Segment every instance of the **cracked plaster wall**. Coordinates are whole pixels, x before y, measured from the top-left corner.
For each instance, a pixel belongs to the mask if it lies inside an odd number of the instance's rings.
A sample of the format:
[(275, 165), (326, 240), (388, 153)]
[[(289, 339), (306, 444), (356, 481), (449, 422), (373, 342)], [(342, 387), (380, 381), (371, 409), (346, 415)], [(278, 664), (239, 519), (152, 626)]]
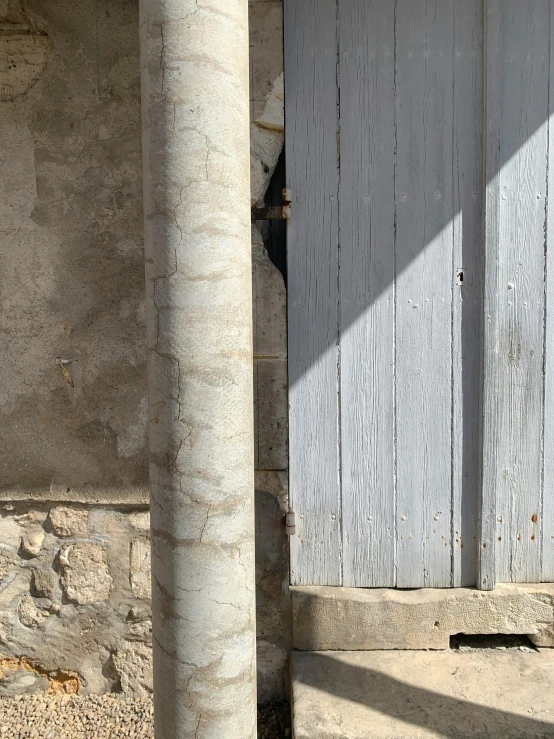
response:
[[(116, 689), (137, 693), (150, 691), (149, 560), (147, 517), (146, 394), (144, 343), (144, 266), (142, 244), (138, 14), (137, 0), (29, 0), (24, 7), (16, 0), (0, 0), (0, 245), (3, 268), (0, 280), (3, 363), (0, 367), (0, 653), (0, 694), (49, 688), (44, 672), (71, 676), (67, 684), (89, 692)], [(283, 696), (290, 639), (287, 546), (282, 521), (286, 505), (287, 430), (285, 289), (281, 276), (268, 259), (260, 230), (253, 226), (253, 250), (257, 573), (259, 692), (261, 701)], [(252, 205), (262, 201), (283, 144), (282, 0), (250, 0)]]

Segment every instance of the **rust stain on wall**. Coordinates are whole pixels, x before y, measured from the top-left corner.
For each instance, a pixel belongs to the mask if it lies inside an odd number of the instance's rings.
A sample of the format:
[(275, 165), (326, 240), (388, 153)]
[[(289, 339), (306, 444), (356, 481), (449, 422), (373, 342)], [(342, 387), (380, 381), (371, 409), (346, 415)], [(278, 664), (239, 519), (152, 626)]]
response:
[(46, 694), (78, 694), (81, 687), (81, 681), (76, 673), (59, 669), (51, 671), (25, 657), (13, 658), (0, 659), (0, 679), (6, 677), (9, 672), (15, 672), (19, 670), (25, 670), (29, 672), (46, 678), (50, 684)]

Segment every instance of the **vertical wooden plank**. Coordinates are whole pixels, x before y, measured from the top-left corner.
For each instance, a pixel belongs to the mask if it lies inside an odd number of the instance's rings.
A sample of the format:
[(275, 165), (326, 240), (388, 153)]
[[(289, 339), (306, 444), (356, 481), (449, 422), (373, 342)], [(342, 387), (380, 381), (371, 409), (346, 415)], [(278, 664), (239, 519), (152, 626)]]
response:
[(497, 494), (497, 581), (538, 582), (541, 576), (540, 553), (540, 533), (542, 525), (543, 343), (544, 333), (544, 257), (549, 57), (549, 0), (535, 0), (523, 3), (518, 0), (503, 0), (501, 23), (501, 58), (502, 72), (499, 227), (500, 262), (497, 307), (499, 325), (498, 348), (498, 425), (500, 432), (497, 453), (499, 465), (496, 476)]
[(340, 228), (341, 422), (343, 526), (343, 573), (345, 586), (372, 587), (394, 587), (394, 520), (395, 516), (393, 398), (394, 348), (394, 156), (395, 152), (394, 109), (394, 3), (389, 0), (342, 0), (339, 4), (341, 133)]
[(397, 586), (402, 587), (446, 587), (451, 585), (451, 460), (451, 416), (452, 224), (452, 154), (453, 0), (397, 0), (396, 72), (397, 166), (396, 191), (397, 224), (396, 237), (396, 410), (397, 460)]
[[(496, 554), (496, 577), (498, 581), (535, 582), (541, 579), (540, 532), (542, 524), (542, 438), (544, 303), (544, 256), (549, 58), (549, 0), (522, 3), (517, 0), (502, 0), (501, 4), (490, 2), (488, 21), (497, 36), (500, 22), (499, 58), (501, 86), (500, 102), (493, 101), (500, 124), (499, 169), (487, 163), (487, 209), (491, 198), (498, 215), (487, 214), (487, 239), (485, 313), (488, 324), (485, 338), (483, 495), (491, 501), (490, 507), (484, 507), (483, 522), (487, 524), (480, 543), (481, 552), (494, 547)], [(482, 559), (481, 583), (491, 577), (491, 556), (488, 552)], [(490, 155), (493, 160), (496, 147), (493, 138), (498, 127), (496, 123), (490, 129)], [(494, 504), (496, 508), (495, 541), (489, 541)], [(487, 101), (497, 94), (487, 90)], [(499, 21), (491, 16), (496, 9)]]
[(454, 112), (453, 185), (454, 211), (453, 224), (452, 381), (452, 448), (453, 452), (452, 483), (453, 509), (452, 532), (452, 585), (456, 587), (476, 585), (476, 564), (477, 505), (479, 489), (479, 404), (481, 377), (482, 233), (483, 75), (483, 0), (457, 0), (454, 5), (454, 55), (453, 98)]
[(500, 438), (497, 397), (499, 391), (498, 356), (499, 318), (496, 305), (499, 291), (500, 246), (499, 242), (500, 156), (501, 103), (500, 94), (500, 77), (501, 71), (500, 50), (501, 44), (500, 21), (500, 0), (485, 0), (485, 68), (484, 81), (485, 130), (484, 147), (485, 198), (484, 237), (485, 259), (484, 290), (483, 350), (482, 440), (483, 445), (481, 491), (479, 503), (478, 556), (477, 588), (492, 591), (496, 582), (496, 555), (497, 481), (498, 469), (497, 451)]
[(291, 580), (293, 584), (341, 585), (340, 497), (338, 435), (338, 194), (337, 127), (337, 89), (336, 0), (286, 0), (284, 10), (286, 105), (286, 154), (287, 180), (293, 196), (292, 218), (288, 223), (288, 283), (290, 499), (297, 516), (297, 535), (291, 538)]
[(542, 582), (554, 582), (554, 240), (554, 118), (554, 41), (552, 37), (553, 5), (551, 0), (550, 5), (550, 56), (548, 142), (547, 191), (546, 268), (546, 311), (545, 334), (545, 386), (544, 395), (543, 500), (542, 562)]

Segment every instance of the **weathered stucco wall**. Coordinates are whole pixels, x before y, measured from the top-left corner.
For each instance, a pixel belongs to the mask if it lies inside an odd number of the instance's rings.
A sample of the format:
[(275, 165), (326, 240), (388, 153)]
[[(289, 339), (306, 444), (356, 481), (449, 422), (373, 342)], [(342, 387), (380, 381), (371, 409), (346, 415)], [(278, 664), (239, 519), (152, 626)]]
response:
[[(49, 47), (44, 71), (26, 93), (15, 81), (11, 87), (22, 93), (1, 103), (0, 220), (3, 271), (1, 276), (3, 345), (0, 384), (0, 426), (4, 431), (0, 448), (2, 496), (7, 499), (23, 497), (114, 498), (125, 501), (146, 491), (145, 423), (147, 408), (144, 362), (144, 272), (142, 248), (139, 77), (135, 3), (33, 0), (28, 6), (28, 24), (48, 35)], [(3, 51), (12, 81), (26, 74), (26, 56), (13, 53), (20, 41), (28, 36), (6, 35), (11, 47)]]
[[(0, 694), (44, 689), (149, 691), (151, 686), (146, 431), (147, 407), (144, 342), (144, 265), (142, 241), (138, 19), (138, 0), (27, 0), (25, 12), (16, 0), (0, 0), (0, 245), (3, 268), (0, 276), (2, 355), (0, 397)], [(259, 228), (253, 226), (253, 276), (255, 341), (256, 503), (259, 693), (261, 701), (283, 696), (290, 630), (287, 547), (283, 524), (286, 501), (287, 436), (285, 291), (282, 277), (268, 259)], [(251, 0), (252, 127), (252, 204), (262, 201), (283, 143), (282, 10), (280, 0)]]

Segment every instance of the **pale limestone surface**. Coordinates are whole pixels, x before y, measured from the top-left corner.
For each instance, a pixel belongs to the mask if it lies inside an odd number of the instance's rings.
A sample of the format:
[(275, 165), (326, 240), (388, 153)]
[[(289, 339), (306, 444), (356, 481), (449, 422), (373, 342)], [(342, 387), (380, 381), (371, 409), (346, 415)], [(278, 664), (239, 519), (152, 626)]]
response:
[(58, 560), (61, 571), (60, 583), (67, 599), (81, 605), (91, 604), (107, 600), (112, 586), (113, 580), (108, 567), (106, 549), (99, 544), (87, 542), (88, 543), (76, 543), (63, 546), (59, 551)]
[(260, 359), (255, 359), (254, 372), (254, 382), (257, 389), (254, 406), (256, 467), (260, 470), (270, 470), (276, 468), (286, 468), (288, 460), (288, 410), (287, 387), (287, 364), (286, 359)]
[(156, 736), (171, 739), (189, 736), (205, 739), (220, 735), (233, 739), (248, 739), (256, 734), (254, 494), (251, 219), (248, 205), (249, 177), (248, 0), (173, 1), (144, 0), (139, 7), (143, 149), (144, 239), (145, 244), (149, 454), (151, 509), (154, 702)]
[[(74, 0), (11, 0), (0, 11), (0, 186), (1, 318), (3, 363), (0, 372), (0, 426), (11, 429), (0, 445), (1, 470), (0, 495), (4, 500), (28, 499), (129, 500), (145, 494), (147, 481), (144, 326), (144, 267), (141, 214), (140, 102), (137, 21), (135, 3)], [(10, 100), (2, 95), (3, 44), (10, 44)], [(30, 57), (29, 44), (49, 49), (45, 58)], [(32, 76), (16, 81), (32, 68)]]
[(268, 258), (261, 232), (257, 226), (252, 227), (253, 314), (254, 332), (254, 385), (255, 465), (258, 470), (286, 469), (288, 465), (288, 416), (286, 310), (286, 291), (282, 275)]
[(120, 678), (122, 693), (145, 697), (152, 693), (152, 683), (153, 679), (151, 647), (147, 644), (135, 641), (124, 642), (122, 647), (113, 654), (113, 663)]
[[(288, 465), (288, 417), (286, 323), (286, 291), (282, 276), (268, 258), (258, 223), (252, 229), (253, 297), (254, 343), (255, 461), (256, 470), (286, 469)], [(251, 129), (251, 204), (261, 204), (284, 143), (284, 88), (282, 66), (282, 50), (278, 45), (282, 35), (282, 9), (280, 0), (255, 0), (250, 7), (251, 81), (252, 124)]]
[(21, 550), (30, 557), (35, 557), (39, 555), (44, 538), (44, 531), (40, 529), (40, 530), (31, 531), (21, 538)]
[(74, 509), (63, 506), (59, 506), (50, 510), (48, 517), (49, 522), (55, 535), (62, 537), (81, 536), (86, 536), (88, 532), (88, 512), (85, 510)]
[[(138, 8), (136, 3), (87, 0), (50, 2), (39, 0), (12, 0), (0, 3), (0, 35), (23, 59), (10, 79), (23, 85), (14, 100), (0, 102), (0, 248), (3, 252), (1, 329), (5, 338), (0, 371), (0, 425), (11, 428), (0, 449), (0, 500), (34, 500), (119, 504), (148, 503), (147, 484), (144, 273), (141, 185)], [(280, 0), (254, 1), (250, 8), (251, 137), (252, 201), (261, 201), (283, 144), (282, 9)], [(254, 280), (257, 331), (284, 336), (286, 321), (283, 280), (256, 238), (254, 260), (259, 268)], [(282, 379), (256, 384), (257, 393), (276, 393), (276, 397), (261, 397), (264, 416), (255, 441), (263, 469), (286, 468), (286, 434), (281, 413), (287, 398)], [(41, 44), (47, 52), (44, 64), (31, 64), (26, 45)], [(285, 349), (270, 367), (272, 376), (283, 378)], [(32, 79), (23, 79), (32, 66)]]
[[(139, 652), (147, 662), (151, 639), (148, 553), (142, 538), (149, 535), (146, 434), (147, 415), (144, 352), (144, 278), (139, 107), (138, 4), (122, 0), (26, 1), (26, 17), (18, 0), (0, 0), (0, 23), (32, 23), (49, 53), (36, 78), (16, 78), (29, 87), (14, 102), (0, 102), (0, 248), (4, 250), (1, 323), (7, 341), (2, 348), (0, 422), (11, 431), (0, 451), (3, 473), (0, 489), (0, 597), (0, 659), (27, 656), (43, 669), (66, 669), (78, 675), (83, 693), (115, 690), (120, 682), (134, 691), (132, 664)], [(259, 698), (264, 701), (284, 698), (287, 687), (287, 657), (290, 644), (290, 601), (288, 595), (288, 550), (283, 523), (288, 494), (275, 470), (286, 468), (286, 296), (282, 276), (269, 260), (259, 230), (253, 229), (254, 360), (265, 365), (254, 390), (274, 394), (258, 403), (255, 451), (260, 465), (269, 470), (256, 475), (256, 568)], [(280, 0), (254, 0), (250, 7), (251, 117), (255, 131), (253, 149), (263, 157), (263, 184), (275, 166), (282, 142), (282, 9)], [(64, 546), (80, 544), (104, 548), (112, 585), (106, 599), (84, 604), (69, 601), (63, 584), (71, 581), (86, 599), (106, 596), (109, 579), (101, 560), (102, 588), (88, 587), (97, 564), (94, 557), (83, 560), (80, 578), (66, 576), (59, 555)], [(27, 670), (10, 672), (0, 680), (0, 695), (42, 689), (44, 678)], [(32, 537), (45, 535), (36, 556), (21, 547), (22, 537)], [(141, 539), (141, 557), (131, 551), (135, 539)], [(63, 359), (73, 386), (55, 359)]]
[(251, 205), (261, 204), (264, 195), (272, 175), (280, 153), (283, 146), (284, 136), (282, 132), (252, 123), (250, 128), (251, 156), (251, 169), (250, 173), (251, 183)]
[(536, 644), (542, 646), (554, 646), (552, 636), (554, 624), (554, 584), (505, 584), (497, 586), (493, 591), (480, 591), (468, 588), (403, 590), (295, 586), (291, 588), (293, 605), (293, 643), (295, 648), (305, 650), (378, 650), (393, 649), (438, 650), (448, 648), (451, 634), (526, 634)]
[(284, 73), (281, 73), (275, 80), (271, 90), (265, 100), (265, 105), (262, 113), (254, 119), (255, 124), (260, 127), (275, 131), (284, 132)]
[(298, 739), (476, 739), (551, 739), (554, 735), (554, 652), (550, 650), (535, 652), (516, 651), (483, 650), (432, 652), (388, 652), (293, 653), (292, 662), (294, 736)]
[(143, 537), (132, 540), (130, 546), (130, 582), (132, 592), (137, 596), (146, 598), (150, 596), (151, 588), (151, 579), (150, 575), (151, 569), (151, 560), (150, 539)]

